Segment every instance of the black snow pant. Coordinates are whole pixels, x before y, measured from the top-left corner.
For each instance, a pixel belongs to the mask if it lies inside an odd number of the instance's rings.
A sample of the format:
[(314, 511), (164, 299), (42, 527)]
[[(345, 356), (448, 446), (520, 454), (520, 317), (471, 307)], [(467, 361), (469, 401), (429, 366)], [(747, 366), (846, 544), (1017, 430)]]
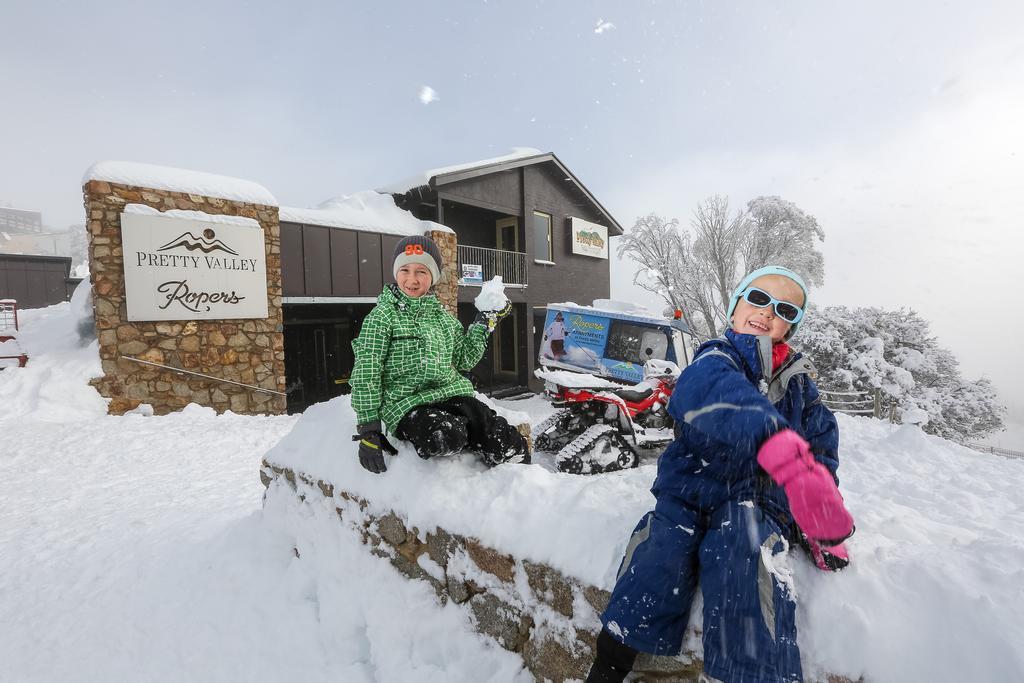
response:
[(529, 463), (527, 440), (504, 418), (472, 396), (458, 396), (436, 403), (418, 406), (409, 411), (398, 423), (396, 433), (398, 438), (412, 442), (418, 455), (424, 459), (456, 453), (466, 449), (477, 451), (488, 466), (509, 462)]

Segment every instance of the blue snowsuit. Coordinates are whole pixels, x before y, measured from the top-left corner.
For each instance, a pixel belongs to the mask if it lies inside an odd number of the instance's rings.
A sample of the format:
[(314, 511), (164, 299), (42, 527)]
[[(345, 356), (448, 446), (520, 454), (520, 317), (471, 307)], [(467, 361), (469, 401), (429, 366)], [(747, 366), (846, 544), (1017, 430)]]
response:
[(838, 427), (833, 414), (820, 403), (818, 391), (810, 376), (814, 366), (799, 354), (791, 354), (774, 374), (772, 370), (771, 339), (727, 331), (723, 337), (704, 343), (679, 379), (668, 408), (676, 423), (676, 438), (660, 457), (653, 490), (656, 506), (640, 520), (627, 546), (610, 602), (601, 619), (606, 631), (629, 648), (658, 655), (674, 655), (680, 653), (694, 593), (699, 579), (704, 602), (704, 669), (709, 676), (731, 683), (802, 680), (796, 636), (795, 604), (784, 574), (777, 569), (798, 531), (791, 518), (785, 494), (759, 466), (755, 457), (762, 442), (777, 432), (790, 427), (808, 441), (816, 458), (835, 475), (838, 465)]

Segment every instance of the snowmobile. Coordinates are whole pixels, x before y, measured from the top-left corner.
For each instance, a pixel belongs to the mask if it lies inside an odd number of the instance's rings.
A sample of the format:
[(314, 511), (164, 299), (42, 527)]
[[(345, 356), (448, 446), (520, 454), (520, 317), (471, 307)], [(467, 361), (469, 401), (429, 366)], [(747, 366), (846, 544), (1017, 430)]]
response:
[(666, 408), (680, 370), (689, 362), (692, 339), (680, 311), (667, 311), (663, 316), (629, 303), (600, 299), (588, 307), (572, 303), (549, 304), (539, 350), (539, 368), (534, 374), (545, 382), (545, 395), (560, 409), (532, 431), (534, 450), (556, 453), (556, 465), (561, 471), (592, 474), (636, 467), (644, 457), (660, 454), (661, 448), (673, 438), (672, 421)]
[(651, 359), (644, 364), (644, 382), (631, 387), (623, 386), (595, 376), (559, 371), (537, 371), (537, 376), (545, 380), (545, 393), (560, 409), (532, 431), (534, 450), (554, 452), (559, 471), (577, 474), (595, 474), (637, 467), (643, 456), (660, 454), (661, 450), (673, 437), (673, 421), (666, 408), (680, 371), (674, 362)]

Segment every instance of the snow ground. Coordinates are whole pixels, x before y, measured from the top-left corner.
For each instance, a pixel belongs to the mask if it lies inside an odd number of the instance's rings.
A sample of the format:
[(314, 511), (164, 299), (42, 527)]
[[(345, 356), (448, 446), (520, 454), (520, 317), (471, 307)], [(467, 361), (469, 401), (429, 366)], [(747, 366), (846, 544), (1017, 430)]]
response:
[[(168, 417), (105, 416), (104, 401), (86, 383), (99, 370), (95, 345), (80, 346), (74, 328), (83, 303), (24, 312), (21, 342), (32, 356), (28, 367), (0, 373), (0, 681), (198, 680), (493, 681), (529, 680), (518, 659), (472, 632), (465, 610), (452, 604), (441, 609), (427, 585), (405, 580), (385, 561), (371, 556), (324, 510), (310, 510), (273, 495), (264, 511), (257, 465), (266, 452), (299, 454), (313, 437), (324, 445), (303, 464), (348, 476), (345, 486), (402, 488), (407, 479), (427, 488), (446, 484), (462, 497), (454, 511), (438, 512), (425, 497), (413, 511), (458, 526), (459, 510), (474, 509), (473, 492), (491, 496), (491, 514), (479, 517), (479, 534), (503, 549), (534, 536), (528, 554), (545, 554), (568, 573), (601, 582), (612, 572), (634, 522), (648, 507), (653, 466), (600, 477), (570, 477), (539, 466), (485, 469), (468, 456), (436, 464), (399, 456), (385, 478), (361, 478), (348, 439), (350, 415), (329, 419), (335, 402), (320, 405), (300, 418), (223, 415), (196, 406)], [(855, 563), (840, 575), (822, 574), (794, 555), (801, 643), (809, 675), (828, 671), (871, 681), (1024, 681), (1024, 463), (977, 453), (919, 432), (864, 418), (842, 418), (842, 487), (860, 528), (850, 544)], [(566, 556), (539, 531), (546, 514), (551, 528), (604, 529), (598, 543), (565, 536)], [(504, 404), (537, 418), (547, 409), (538, 398)], [(545, 514), (514, 508), (530, 498)]]
[[(265, 516), (258, 472), (262, 454), (294, 426), (296, 417), (216, 416), (212, 410), (195, 406), (166, 417), (105, 416), (105, 403), (86, 383), (99, 370), (95, 344), (79, 348), (68, 303), (38, 311), (24, 311), (22, 342), (33, 351), (28, 368), (0, 372), (0, 659), (0, 681), (467, 681), (527, 681), (519, 659), (474, 633), (460, 607), (440, 608), (430, 587), (401, 577), (385, 560), (369, 556), (356, 539), (323, 518), (294, 523), (295, 512), (284, 508)], [(295, 558), (294, 546), (317, 547), (316, 555)]]

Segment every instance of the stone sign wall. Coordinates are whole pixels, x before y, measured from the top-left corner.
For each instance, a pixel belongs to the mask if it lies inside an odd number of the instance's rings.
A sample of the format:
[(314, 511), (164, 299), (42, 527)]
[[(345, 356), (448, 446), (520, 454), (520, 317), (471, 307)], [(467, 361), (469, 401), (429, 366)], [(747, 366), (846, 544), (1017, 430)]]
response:
[(428, 234), (436, 243), (441, 253), (444, 265), (439, 282), (435, 284), (435, 293), (442, 305), (454, 316), (458, 319), (458, 273), (458, 255), (456, 234), (452, 231), (433, 230)]
[[(277, 207), (156, 189), (90, 180), (83, 187), (89, 245), (89, 260), (94, 309), (103, 375), (91, 382), (102, 395), (111, 399), (108, 410), (111, 414), (122, 414), (144, 403), (152, 405), (157, 414), (173, 412), (192, 402), (224, 412), (282, 414), (286, 408), (281, 293), (279, 213)], [(255, 219), (264, 230), (268, 313), (267, 319), (228, 320), (128, 321), (121, 236), (121, 215), (127, 204), (141, 204), (160, 211), (181, 210)]]

